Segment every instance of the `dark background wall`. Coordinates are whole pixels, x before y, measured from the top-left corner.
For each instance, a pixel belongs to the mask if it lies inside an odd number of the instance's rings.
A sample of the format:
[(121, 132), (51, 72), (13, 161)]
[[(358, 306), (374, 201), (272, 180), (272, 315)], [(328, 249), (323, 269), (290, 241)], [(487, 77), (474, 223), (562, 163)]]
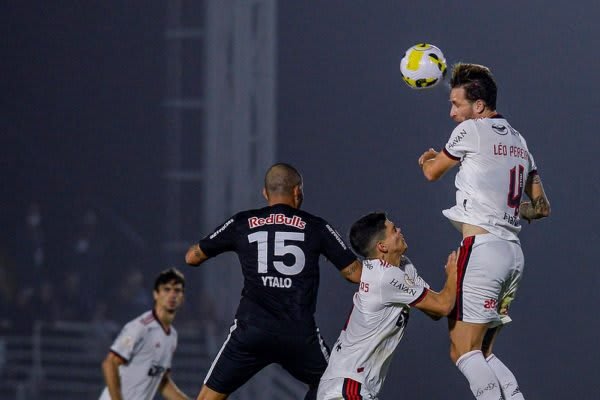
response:
[[(521, 238), (527, 264), (524, 279), (512, 312), (514, 322), (501, 336), (495, 352), (514, 370), (527, 397), (532, 399), (593, 398), (598, 390), (596, 331), (600, 327), (595, 315), (600, 277), (596, 264), (600, 239), (597, 232), (599, 184), (597, 119), (600, 59), (597, 54), (599, 3), (593, 1), (569, 2), (451, 2), (429, 0), (420, 2), (327, 0), (278, 2), (278, 159), (297, 165), (305, 175), (306, 209), (324, 216), (345, 234), (353, 220), (372, 209), (386, 210), (406, 234), (410, 255), (422, 275), (437, 289), (443, 281), (443, 266), (447, 253), (459, 245), (459, 235), (439, 212), (453, 202), (453, 172), (437, 183), (426, 183), (415, 161), (423, 150), (442, 147), (455, 124), (449, 118), (448, 89), (442, 86), (423, 92), (410, 91), (402, 82), (397, 66), (405, 49), (416, 42), (430, 42), (443, 49), (449, 64), (460, 61), (488, 64), (499, 83), (498, 109), (527, 138), (553, 207), (552, 218), (525, 226)], [(2, 248), (5, 255), (22, 274), (27, 243), (20, 234), (29, 202), (39, 201), (52, 234), (46, 235), (50, 249), (57, 249), (76, 232), (76, 223), (88, 206), (95, 206), (112, 230), (110, 241), (115, 251), (107, 261), (116, 266), (142, 262), (154, 273), (153, 252), (163, 232), (163, 119), (160, 104), (165, 93), (164, 26), (165, 5), (161, 2), (4, 2), (0, 7), (1, 36), (0, 123)], [(415, 312), (408, 332), (397, 351), (381, 398), (470, 398), (467, 384), (446, 356), (448, 345), (444, 321), (435, 323)], [(327, 341), (332, 344), (349, 309), (353, 287), (344, 283), (328, 263), (324, 263), (317, 318)], [(50, 269), (57, 276), (65, 269), (63, 250), (52, 250)], [(81, 260), (78, 268), (87, 269), (89, 260)]]
[[(422, 275), (438, 288), (442, 283), (442, 266), (447, 253), (458, 245), (460, 236), (439, 212), (453, 203), (453, 173), (434, 183), (425, 182), (415, 161), (429, 147), (441, 148), (455, 124), (449, 119), (448, 89), (441, 87), (418, 93), (403, 86), (397, 64), (406, 46), (423, 41), (439, 45), (450, 64), (458, 61), (482, 63), (492, 68), (499, 84), (498, 110), (527, 138), (553, 207), (553, 217), (523, 227), (521, 238), (526, 260), (525, 276), (512, 312), (514, 322), (501, 335), (495, 351), (515, 372), (527, 398), (566, 398), (571, 394), (591, 399), (599, 387), (594, 366), (599, 354), (593, 340), (598, 324), (588, 310), (598, 304), (599, 273), (595, 265), (599, 244), (596, 226), (600, 213), (595, 199), (599, 188), (595, 150), (600, 142), (595, 128), (595, 111), (600, 104), (598, 80), (593, 77), (600, 66), (600, 58), (593, 54), (600, 31), (595, 20), (600, 10), (598, 3), (534, 2), (357, 2), (331, 1), (323, 2), (284, 2), (280, 4), (279, 125), (281, 158), (299, 165), (305, 173), (307, 207), (333, 219), (345, 233), (354, 219), (373, 209), (386, 209), (404, 231), (409, 245), (409, 253)], [(381, 398), (469, 398), (468, 386), (448, 358), (445, 322), (434, 323), (414, 312), (409, 331), (398, 349)], [(343, 323), (351, 292), (327, 267), (318, 314), (328, 338), (337, 335), (329, 322)]]

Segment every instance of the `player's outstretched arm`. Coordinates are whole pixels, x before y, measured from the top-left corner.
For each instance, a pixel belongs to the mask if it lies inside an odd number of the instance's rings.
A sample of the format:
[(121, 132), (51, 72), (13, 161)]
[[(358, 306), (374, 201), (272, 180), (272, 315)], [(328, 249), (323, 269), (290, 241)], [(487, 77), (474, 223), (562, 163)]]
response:
[(524, 191), (531, 201), (525, 201), (520, 204), (519, 213), (521, 217), (529, 222), (533, 220), (548, 217), (551, 211), (549, 202), (544, 190), (540, 176), (536, 173), (528, 176)]
[(169, 373), (166, 373), (163, 377), (159, 389), (160, 392), (163, 397), (168, 400), (189, 400), (190, 398), (178, 388), (174, 382), (171, 378)]
[(207, 260), (208, 256), (204, 253), (197, 243), (191, 246), (190, 246), (185, 256), (185, 260), (188, 265), (196, 266)]
[(108, 391), (112, 400), (123, 400), (121, 389), (121, 382), (119, 374), (119, 366), (125, 364), (125, 360), (111, 352), (110, 351), (102, 363), (102, 369), (106, 385), (107, 385)]
[(341, 275), (347, 280), (354, 283), (360, 283), (362, 272), (362, 263), (358, 260), (356, 260), (340, 271)]
[(444, 287), (439, 293), (432, 290), (428, 290), (424, 298), (418, 303), (414, 307), (424, 312), (428, 315), (435, 319), (439, 319), (439, 317), (447, 316), (451, 312), (454, 307), (456, 297), (457, 283), (457, 262), (459, 254), (459, 251), (453, 251), (448, 257), (445, 269), (446, 275), (446, 281)]
[(435, 181), (439, 179), (449, 170), (459, 163), (458, 161), (449, 157), (443, 152), (438, 152), (431, 148), (419, 156), (418, 162), (426, 179), (429, 181)]

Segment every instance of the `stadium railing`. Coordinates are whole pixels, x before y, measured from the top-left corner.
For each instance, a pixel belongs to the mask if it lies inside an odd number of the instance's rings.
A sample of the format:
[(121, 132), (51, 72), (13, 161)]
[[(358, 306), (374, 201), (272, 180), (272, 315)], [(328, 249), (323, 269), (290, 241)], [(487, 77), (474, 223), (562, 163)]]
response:
[[(31, 400), (48, 400), (93, 399), (98, 398), (104, 386), (101, 368), (101, 363), (120, 327), (113, 323), (89, 323), (62, 321), (49, 322), (36, 321), (30, 334), (20, 334), (10, 328), (0, 327), (0, 399)], [(214, 327), (203, 324), (196, 327), (178, 327), (179, 342), (173, 365), (173, 377), (178, 386), (192, 398), (197, 394), (214, 357), (217, 353), (224, 337), (223, 332), (215, 333)], [(294, 400), (303, 398), (307, 388), (278, 366), (273, 365), (267, 368), (231, 396), (231, 400), (251, 400), (261, 399)]]

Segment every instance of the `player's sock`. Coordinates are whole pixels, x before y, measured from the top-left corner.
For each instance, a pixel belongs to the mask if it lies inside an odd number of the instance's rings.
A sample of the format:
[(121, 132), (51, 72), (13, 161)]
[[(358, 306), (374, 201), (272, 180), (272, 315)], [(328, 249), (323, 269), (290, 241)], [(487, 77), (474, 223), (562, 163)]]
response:
[(489, 366), (480, 350), (474, 350), (464, 354), (457, 360), (456, 365), (468, 381), (473, 395), (479, 400), (501, 400), (503, 399), (499, 381), (490, 366)]
[(502, 392), (506, 400), (525, 400), (525, 399), (519, 388), (518, 383), (513, 373), (493, 354), (492, 354), (486, 358), (488, 364), (500, 382)]

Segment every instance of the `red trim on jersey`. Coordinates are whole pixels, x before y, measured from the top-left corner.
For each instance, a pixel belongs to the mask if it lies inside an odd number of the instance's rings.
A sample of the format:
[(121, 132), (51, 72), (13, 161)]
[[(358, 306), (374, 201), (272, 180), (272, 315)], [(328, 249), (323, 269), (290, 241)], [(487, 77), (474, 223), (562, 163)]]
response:
[(154, 318), (161, 327), (165, 333), (166, 335), (170, 335), (171, 332), (170, 327), (165, 327), (161, 322), (156, 313), (155, 309), (153, 307), (152, 314), (154, 317)]
[(461, 244), (459, 257), (457, 261), (457, 290), (455, 306), (449, 316), (458, 321), (462, 321), (463, 315), (463, 294), (462, 287), (468, 263), (472, 250), (473, 245), (475, 240), (475, 236), (471, 236), (464, 238)]
[(414, 306), (422, 301), (426, 296), (429, 290), (430, 289), (425, 288), (424, 289), (420, 296), (412, 302), (408, 304), (411, 306)]
[(141, 319), (140, 321), (143, 325), (147, 325), (154, 321), (156, 319), (157, 319), (153, 309), (152, 313)]
[(460, 161), (462, 159), (459, 157), (457, 157), (449, 153), (447, 149), (444, 146), (443, 150), (444, 154), (450, 158), (456, 161)]
[(360, 395), (361, 383), (360, 383), (349, 378), (345, 378), (343, 384), (342, 391), (342, 395), (343, 399), (348, 400), (363, 400), (362, 396)]
[(382, 259), (377, 259), (379, 260), (381, 265), (386, 268), (392, 267), (394, 265), (392, 265), (386, 261)]
[(349, 323), (349, 320), (353, 310), (354, 306), (353, 304), (352, 307), (349, 313), (348, 314), (347, 318), (343, 327), (342, 331), (345, 331)]

